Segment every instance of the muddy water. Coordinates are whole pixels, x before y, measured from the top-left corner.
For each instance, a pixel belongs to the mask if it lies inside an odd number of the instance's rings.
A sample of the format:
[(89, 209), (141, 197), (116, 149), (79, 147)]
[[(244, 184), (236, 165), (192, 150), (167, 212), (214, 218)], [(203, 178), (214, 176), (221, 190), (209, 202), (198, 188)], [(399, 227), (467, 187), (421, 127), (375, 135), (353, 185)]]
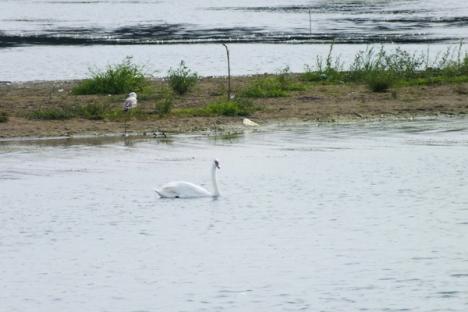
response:
[[(445, 119), (332, 125), (279, 125), (222, 137), (178, 136), (168, 140), (100, 141), (4, 142), (0, 144), (0, 311), (378, 311), (466, 311), (468, 307), (468, 161), (468, 120)], [(222, 195), (219, 199), (161, 200), (153, 193), (153, 188), (170, 180), (188, 180), (210, 187), (209, 162), (215, 157), (222, 162), (217, 181)]]

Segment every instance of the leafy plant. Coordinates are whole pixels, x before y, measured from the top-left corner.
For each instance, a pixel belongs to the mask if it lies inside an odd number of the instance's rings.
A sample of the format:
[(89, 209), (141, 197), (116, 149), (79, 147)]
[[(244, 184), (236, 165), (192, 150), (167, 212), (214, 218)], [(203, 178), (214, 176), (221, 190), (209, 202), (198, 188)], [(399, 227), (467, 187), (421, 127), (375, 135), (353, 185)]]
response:
[(122, 63), (112, 66), (108, 66), (106, 70), (102, 72), (91, 71), (91, 78), (81, 81), (77, 86), (73, 88), (72, 93), (76, 95), (97, 94), (120, 94), (132, 92), (137, 92), (141, 91), (148, 86), (148, 82), (144, 75), (143, 68), (133, 63), (132, 57), (127, 57)]
[(198, 75), (190, 70), (186, 65), (184, 61), (181, 61), (178, 68), (175, 69), (171, 68), (168, 72), (168, 77), (167, 77), (169, 84), (173, 91), (180, 95), (186, 94), (189, 91), (194, 87), (198, 80)]

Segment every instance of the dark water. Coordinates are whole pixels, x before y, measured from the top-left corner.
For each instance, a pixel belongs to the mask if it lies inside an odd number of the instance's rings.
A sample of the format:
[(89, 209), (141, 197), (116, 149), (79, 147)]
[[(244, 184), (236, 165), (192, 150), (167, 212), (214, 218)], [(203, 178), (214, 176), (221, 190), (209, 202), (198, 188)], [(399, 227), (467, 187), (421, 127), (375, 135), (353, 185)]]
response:
[[(102, 140), (54, 141), (50, 145), (45, 142), (5, 142), (0, 144), (0, 312), (58, 311), (282, 311), (441, 311), (465, 312), (468, 308), (468, 119), (446, 119), (352, 124), (327, 124), (281, 125), (225, 137), (178, 136), (169, 141), (151, 140), (117, 141), (113, 138)], [(220, 199), (159, 200), (152, 189), (170, 180), (187, 180), (210, 187), (209, 166), (215, 156), (221, 163), (218, 179), (221, 195)]]
[(313, 1), (260, 0), (254, 1), (147, 1), (99, 1), (9, 0), (0, 2), (0, 46), (14, 46), (26, 44), (38, 45), (122, 44), (226, 42), (298, 42), (321, 43), (333, 40), (337, 43), (381, 43), (385, 42), (412, 43), (444, 42), (465, 39), (468, 35), (468, 3), (462, 0), (442, 1), (429, 0), (377, 1), (342, 0), (328, 1), (317, 0)]
[(238, 1), (128, 0), (124, 1), (96, 0), (83, 1), (65, 0), (1, 0), (0, 8), (0, 80), (9, 81), (75, 79), (87, 77), (89, 67), (101, 67), (119, 62), (126, 56), (134, 56), (137, 64), (146, 66), (149, 72), (157, 76), (164, 76), (169, 68), (178, 64), (182, 59), (202, 75), (225, 75), (224, 50), (217, 45), (223, 42), (237, 44), (232, 56), (235, 63), (236, 56), (240, 61), (233, 66), (234, 74), (242, 75), (276, 71), (286, 66), (295, 71), (303, 70), (305, 64), (313, 63), (317, 54), (326, 55), (326, 47), (333, 41), (336, 45), (335, 50), (342, 55), (345, 62), (353, 58), (354, 53), (370, 44), (403, 45), (412, 51), (427, 51), (427, 45), (437, 45), (431, 52), (439, 52), (441, 45), (447, 46), (468, 38), (468, 2), (463, 0), (436, 1), (408, 0), (397, 1), (361, 0), (342, 0), (328, 1), (322, 0), (298, 1), (276, 0)]

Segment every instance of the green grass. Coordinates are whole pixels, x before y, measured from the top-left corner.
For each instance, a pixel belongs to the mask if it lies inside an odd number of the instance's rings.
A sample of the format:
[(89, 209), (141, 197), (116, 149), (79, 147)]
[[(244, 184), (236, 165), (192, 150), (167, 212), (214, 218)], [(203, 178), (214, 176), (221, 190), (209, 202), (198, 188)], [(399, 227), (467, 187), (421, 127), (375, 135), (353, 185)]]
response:
[(313, 83), (328, 84), (355, 83), (365, 83), (373, 92), (384, 92), (393, 87), (416, 85), (427, 85), (468, 82), (468, 55), (462, 53), (462, 44), (457, 48), (448, 48), (445, 52), (440, 54), (433, 60), (429, 61), (429, 53), (410, 53), (399, 48), (389, 52), (382, 47), (378, 50), (372, 47), (357, 53), (349, 69), (344, 70), (340, 60), (332, 58), (333, 44), (326, 59), (317, 57), (315, 68), (307, 66), (305, 71), (301, 76), (301, 80)]
[(166, 88), (162, 88), (156, 98), (155, 104), (154, 107), (154, 112), (160, 116), (163, 116), (168, 114), (171, 112), (173, 105), (174, 98), (173, 94), (170, 90)]
[(259, 78), (256, 79), (240, 92), (243, 97), (262, 98), (284, 97), (289, 95), (289, 91), (300, 91), (305, 90), (305, 86), (301, 83), (294, 80), (290, 72), (288, 67), (287, 67), (276, 73), (278, 74)]
[(254, 112), (259, 109), (250, 101), (246, 99), (238, 99), (235, 101), (228, 101), (222, 100), (213, 102), (208, 104), (203, 107), (195, 108), (185, 108), (174, 110), (174, 114), (179, 116), (188, 117), (199, 117), (222, 116), (248, 116)]
[(196, 84), (198, 80), (198, 75), (190, 70), (185, 64), (182, 60), (178, 68), (175, 69), (171, 68), (168, 72), (167, 78), (169, 85), (174, 92), (180, 95), (183, 95), (190, 91)]
[(0, 112), (0, 123), (5, 122), (9, 121), (8, 120), (8, 116), (7, 113), (3, 112)]
[(134, 64), (131, 57), (127, 57), (122, 63), (116, 65), (108, 66), (106, 70), (101, 72), (97, 72), (91, 71), (91, 78), (81, 81), (77, 86), (73, 88), (72, 93), (76, 95), (103, 94), (121, 94), (133, 92), (139, 92), (148, 87), (148, 82), (145, 76), (142, 68)]
[(38, 110), (32, 112), (28, 114), (27, 118), (34, 120), (62, 120), (69, 119), (75, 117), (74, 113), (71, 109), (67, 108), (55, 107), (51, 107), (53, 108), (42, 108)]
[(58, 107), (54, 107), (42, 108), (38, 110), (31, 112), (27, 117), (34, 120), (62, 120), (74, 118), (82, 118), (92, 120), (100, 120), (107, 119), (112, 112), (112, 108), (108, 105), (104, 104), (91, 103), (89, 104)]
[(242, 96), (249, 97), (257, 98), (278, 97), (284, 97), (288, 95), (287, 91), (282, 88), (280, 83), (277, 77), (267, 77), (263, 78), (259, 78), (254, 81), (242, 91)]

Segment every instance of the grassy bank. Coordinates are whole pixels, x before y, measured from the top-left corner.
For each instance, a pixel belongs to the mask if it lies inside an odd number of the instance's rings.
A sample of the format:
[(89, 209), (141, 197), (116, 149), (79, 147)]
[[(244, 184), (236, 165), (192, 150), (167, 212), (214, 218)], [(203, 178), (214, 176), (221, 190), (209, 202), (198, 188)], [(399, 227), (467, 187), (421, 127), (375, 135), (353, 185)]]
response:
[[(352, 64), (347, 69), (342, 65), (339, 58), (333, 56), (333, 45), (328, 55), (316, 58), (315, 64), (309, 65), (303, 73), (291, 73), (287, 67), (273, 74), (244, 77), (233, 77), (232, 82), (234, 97), (227, 100), (226, 78), (201, 78), (184, 63), (169, 72), (167, 79), (150, 80), (142, 67), (135, 66), (128, 57), (121, 63), (107, 68), (101, 72), (92, 72), (89, 79), (73, 82), (48, 82), (6, 85), (0, 86), (0, 133), (2, 137), (37, 135), (69, 135), (88, 132), (108, 133), (121, 131), (123, 122), (132, 130), (144, 131), (164, 128), (170, 131), (189, 131), (238, 122), (241, 115), (261, 121), (294, 118), (304, 120), (333, 120), (341, 118), (370, 118), (386, 116), (406, 116), (448, 114), (461, 115), (468, 113), (468, 56), (462, 53), (462, 45), (457, 49), (450, 49), (429, 61), (428, 54), (410, 54), (400, 49), (389, 52), (383, 49), (370, 48), (357, 54)], [(122, 109), (123, 101), (130, 90), (138, 92), (139, 107), (126, 113)]]

